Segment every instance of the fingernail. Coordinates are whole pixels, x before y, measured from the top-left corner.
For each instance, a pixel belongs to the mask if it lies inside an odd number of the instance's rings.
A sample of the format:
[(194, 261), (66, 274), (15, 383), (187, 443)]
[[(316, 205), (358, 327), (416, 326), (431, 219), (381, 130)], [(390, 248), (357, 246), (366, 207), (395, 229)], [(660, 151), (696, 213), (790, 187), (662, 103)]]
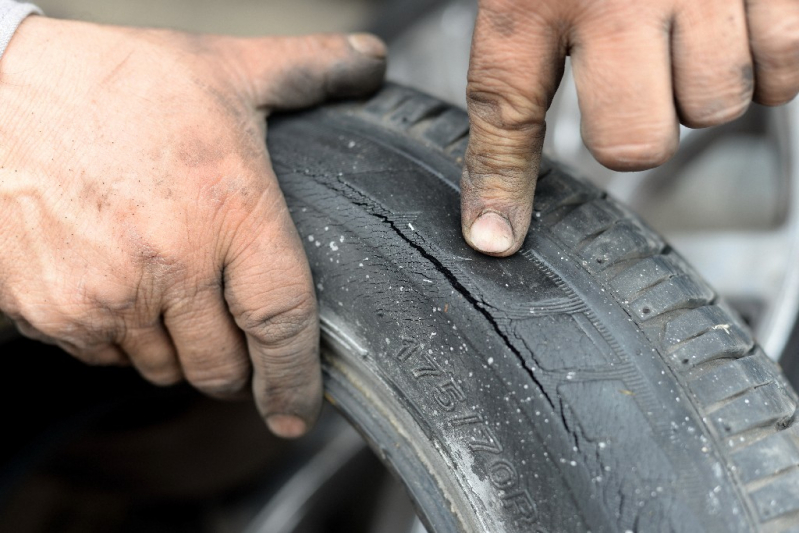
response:
[(493, 212), (485, 212), (477, 218), (470, 228), (469, 234), (471, 242), (476, 249), (485, 253), (494, 254), (502, 253), (508, 250), (513, 244), (513, 234), (512, 229), (508, 220), (497, 213)]
[(373, 35), (365, 33), (357, 33), (348, 35), (348, 40), (353, 49), (362, 54), (368, 56), (378, 59), (385, 59), (387, 56), (387, 50), (385, 44), (378, 38)]
[(276, 414), (268, 416), (266, 423), (270, 430), (277, 436), (290, 439), (299, 437), (305, 434), (307, 427), (305, 422), (298, 417), (291, 415)]

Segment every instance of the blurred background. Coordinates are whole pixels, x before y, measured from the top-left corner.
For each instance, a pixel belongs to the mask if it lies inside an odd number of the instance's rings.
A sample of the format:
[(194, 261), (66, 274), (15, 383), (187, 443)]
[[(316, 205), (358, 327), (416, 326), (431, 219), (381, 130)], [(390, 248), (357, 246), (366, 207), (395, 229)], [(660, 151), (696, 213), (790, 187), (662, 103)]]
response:
[(305, 33), (347, 31), (368, 26), (376, 3), (369, 0), (133, 0), (44, 0), (36, 3), (48, 16), (84, 20), (98, 23), (171, 28), (187, 31), (252, 36), (271, 34), (282, 34), (295, 35)]
[[(187, 387), (160, 389), (149, 386), (130, 370), (87, 368), (54, 349), (16, 338), (0, 345), (6, 366), (0, 396), (5, 402), (5, 427), (0, 452), (0, 532), (202, 532), (331, 533), (344, 532), (419, 533), (423, 530), (399, 484), (390, 477), (354, 431), (330, 409), (312, 435), (292, 444), (270, 438), (250, 403), (220, 403), (203, 398)], [(799, 199), (799, 168), (795, 165), (797, 105), (772, 110), (757, 106), (735, 123), (710, 130), (683, 130), (679, 154), (659, 170), (621, 176), (597, 165), (581, 143), (578, 99), (568, 70), (548, 116), (547, 154), (601, 185), (638, 212), (670, 241), (750, 323), (767, 352), (793, 377), (797, 374), (797, 312), (799, 308), (799, 220), (796, 206)], [(49, 16), (118, 24), (165, 27), (200, 32), (252, 35), (371, 30), (390, 43), (389, 78), (463, 106), (470, 38), (476, 9), (476, 0), (90, 0), (42, 0), (38, 3)]]

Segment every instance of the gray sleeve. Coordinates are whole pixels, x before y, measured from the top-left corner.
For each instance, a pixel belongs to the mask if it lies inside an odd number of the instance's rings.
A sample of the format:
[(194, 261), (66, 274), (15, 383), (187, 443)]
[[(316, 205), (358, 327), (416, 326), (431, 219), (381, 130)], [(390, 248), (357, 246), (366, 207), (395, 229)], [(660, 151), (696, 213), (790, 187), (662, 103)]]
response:
[(40, 9), (32, 4), (19, 2), (15, 0), (0, 0), (0, 57), (1, 57), (18, 26), (27, 16), (34, 13), (41, 14)]

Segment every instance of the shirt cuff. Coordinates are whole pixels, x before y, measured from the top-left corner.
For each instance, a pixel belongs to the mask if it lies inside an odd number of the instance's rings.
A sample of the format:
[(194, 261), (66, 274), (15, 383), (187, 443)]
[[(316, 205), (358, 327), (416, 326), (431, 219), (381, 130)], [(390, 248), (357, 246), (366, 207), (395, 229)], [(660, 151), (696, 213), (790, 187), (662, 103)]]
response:
[(0, 58), (1, 58), (13, 35), (20, 24), (28, 15), (35, 14), (42, 14), (41, 10), (33, 4), (27, 3), (21, 3), (14, 1), (0, 0)]

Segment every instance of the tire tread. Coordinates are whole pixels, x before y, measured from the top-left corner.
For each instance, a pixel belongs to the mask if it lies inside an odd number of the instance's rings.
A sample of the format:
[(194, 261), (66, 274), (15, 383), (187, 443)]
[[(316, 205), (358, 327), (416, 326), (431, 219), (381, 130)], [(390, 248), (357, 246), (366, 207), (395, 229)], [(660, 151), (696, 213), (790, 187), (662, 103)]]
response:
[[(547, 231), (577, 253), (586, 269), (604, 283), (633, 320), (647, 333), (667, 364), (689, 390), (696, 407), (719, 444), (729, 468), (740, 479), (750, 512), (760, 523), (763, 531), (784, 533), (797, 530), (799, 522), (799, 433), (794, 425), (797, 406), (796, 396), (777, 367), (758, 347), (742, 322), (680, 257), (639, 218), (583, 180), (572, 177), (557, 164), (545, 160), (538, 182), (533, 231)], [(436, 106), (434, 100), (407, 89), (389, 86), (358, 111), (368, 119), (390, 123), (460, 163), (468, 141), (468, 120), (464, 111)]]

